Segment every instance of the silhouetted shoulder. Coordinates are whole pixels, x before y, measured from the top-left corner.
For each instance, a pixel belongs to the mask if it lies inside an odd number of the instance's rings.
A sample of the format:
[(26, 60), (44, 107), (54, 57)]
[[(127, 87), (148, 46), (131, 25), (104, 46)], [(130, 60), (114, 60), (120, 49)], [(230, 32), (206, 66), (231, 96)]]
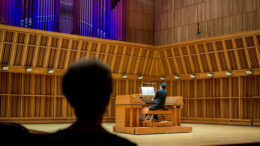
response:
[(36, 139), (45, 141), (47, 143), (51, 143), (68, 144), (81, 144), (81, 145), (85, 143), (85, 144), (98, 145), (104, 145), (123, 146), (136, 146), (136, 144), (126, 139), (110, 133), (104, 130), (100, 129), (96, 129), (95, 133), (91, 130), (87, 131), (82, 131), (70, 129), (64, 129), (66, 130), (61, 130), (57, 132), (51, 134), (45, 135), (40, 135), (35, 137), (37, 137)]

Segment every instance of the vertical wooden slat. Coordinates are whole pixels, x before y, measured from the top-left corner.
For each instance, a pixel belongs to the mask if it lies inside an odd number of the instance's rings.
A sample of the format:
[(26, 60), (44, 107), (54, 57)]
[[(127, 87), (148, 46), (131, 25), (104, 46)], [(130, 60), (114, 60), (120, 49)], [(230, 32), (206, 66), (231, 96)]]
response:
[[(25, 81), (24, 83), (25, 77), (24, 79), (25, 74), (21, 74), (21, 95), (25, 95), (24, 94), (24, 87)], [(22, 118), (23, 116), (23, 111), (24, 103), (23, 105), (24, 101), (24, 97), (22, 96), (20, 98), (20, 102), (21, 104), (19, 113)]]
[(213, 70), (212, 64), (210, 58), (208, 51), (208, 48), (207, 48), (205, 43), (203, 43), (204, 51), (205, 49), (206, 58), (209, 69), (210, 72), (214, 71)]
[(132, 62), (134, 57), (134, 53), (135, 49), (132, 48), (131, 50), (129, 64), (128, 62), (126, 74), (127, 73), (131, 72), (130, 71)]
[(4, 41), (6, 36), (5, 33), (6, 35), (6, 31), (4, 30), (2, 30), (0, 44), (0, 62), (2, 60), (3, 52)]
[(197, 92), (198, 88), (198, 84), (197, 81), (199, 80), (194, 80), (194, 116), (197, 117), (198, 117), (198, 112), (197, 108), (198, 110), (197, 105), (197, 101), (199, 101), (195, 99), (198, 98), (198, 90)]
[[(46, 115), (45, 114), (47, 110), (46, 108), (45, 110), (45, 105), (49, 103), (44, 102), (46, 101), (44, 100), (48, 97), (43, 96), (39, 99), (41, 100), (40, 115), (41, 117), (45, 117)], [(46, 93), (46, 78), (43, 77), (45, 76), (41, 76), (40, 81), (41, 79), (41, 94)]]
[(163, 51), (167, 65), (169, 72), (170, 75), (172, 75), (172, 70), (169, 62), (169, 58), (166, 57), (168, 56), (166, 50), (167, 49), (163, 49)]
[(41, 36), (37, 35), (36, 40), (36, 44), (34, 53), (33, 57), (32, 66), (35, 67), (37, 63), (38, 59), (39, 48), (41, 39)]
[(52, 81), (53, 86), (54, 84), (54, 92), (52, 96), (52, 100), (53, 104), (52, 107), (53, 105), (53, 117), (57, 117), (57, 97), (58, 99), (57, 94), (55, 91), (57, 91), (57, 85), (58, 87), (57, 82), (57, 76), (52, 77), (54, 78)]
[(99, 58), (99, 55), (101, 47), (101, 43), (100, 42), (97, 44), (97, 48), (95, 57), (98, 58)]
[(142, 51), (143, 53), (143, 48), (139, 48), (138, 56), (137, 60), (134, 70), (134, 72), (132, 73), (137, 74), (140, 63), (141, 57)]
[(184, 72), (185, 74), (189, 73), (187, 71), (187, 69), (184, 58), (182, 49), (180, 48), (182, 47), (178, 47), (178, 48), (180, 55), (181, 60)]
[(223, 118), (224, 116), (224, 100), (223, 102), (224, 89), (223, 91), (224, 87), (223, 78), (220, 78), (220, 118)]
[(127, 95), (131, 94), (129, 92), (129, 80), (126, 80), (125, 85), (125, 94)]
[(217, 51), (216, 44), (217, 43), (213, 42), (213, 47), (215, 56), (218, 69), (218, 71), (222, 71), (221, 62), (220, 64), (220, 59), (219, 55)]
[(156, 62), (156, 58), (155, 60), (156, 56), (157, 52), (156, 54), (157, 51), (154, 51), (154, 52), (151, 63), (151, 68), (148, 74), (148, 75), (152, 75), (154, 63)]
[(243, 80), (241, 76), (240, 76), (238, 81), (239, 93), (238, 91), (239, 95), (239, 119), (242, 119), (243, 117), (243, 112), (244, 114), (243, 109), (242, 101), (243, 89)]
[(52, 36), (48, 36), (47, 45), (45, 55), (46, 53), (43, 63), (43, 67), (46, 68), (47, 67), (50, 55), (50, 50), (51, 50), (50, 46), (51, 48)]
[[(30, 76), (31, 80), (30, 84), (31, 84), (30, 88), (31, 87), (30, 91), (31, 97), (30, 95), (30, 100), (31, 104), (30, 102), (31, 105), (29, 111), (30, 109), (30, 114), (29, 115), (30, 117), (34, 117), (35, 115), (35, 97), (32, 95), (35, 95), (35, 88), (36, 90), (35, 83), (35, 76), (37, 75), (34, 75)], [(44, 109), (41, 109), (41, 111), (44, 111)], [(27, 104), (29, 104), (28, 102)]]
[(87, 58), (89, 58), (91, 49), (92, 49), (93, 42), (88, 42), (87, 51), (86, 59)]
[(234, 51), (236, 62), (236, 64), (239, 70), (241, 69), (241, 63), (240, 58), (238, 52), (237, 46), (234, 39), (232, 39), (232, 45), (233, 45), (235, 50)]
[(71, 50), (73, 42), (72, 38), (71, 40), (70, 38), (68, 44), (68, 49), (67, 54), (65, 60), (64, 69), (66, 69), (68, 67), (70, 59)]
[(104, 60), (103, 60), (105, 64), (106, 62), (108, 64), (107, 60), (109, 52), (110, 44), (106, 44), (105, 53)]
[(107, 108), (108, 116), (109, 117), (113, 116), (112, 115), (112, 108), (111, 99), (110, 97), (110, 101)]
[(233, 108), (232, 103), (232, 78), (229, 78), (229, 119), (232, 119), (233, 116), (232, 111), (232, 106)]
[(147, 66), (148, 60), (149, 60), (149, 56), (151, 51), (151, 49), (148, 49), (147, 52), (146, 56), (145, 54), (145, 59), (143, 67), (143, 70), (141, 72), (142, 75), (144, 75), (146, 70), (147, 70), (149, 66)]
[(199, 53), (199, 51), (198, 44), (195, 44), (195, 49), (197, 56), (199, 65), (200, 71), (202, 74), (204, 72), (203, 63), (202, 65), (201, 57)]
[(203, 100), (202, 102), (203, 106), (203, 117), (206, 118), (206, 111), (207, 113), (206, 102), (207, 100), (206, 97), (207, 99), (206, 95), (206, 91), (207, 89), (206, 84), (206, 80), (204, 80), (206, 79), (202, 80), (203, 85), (202, 86), (202, 90), (203, 94), (202, 92)]
[(173, 48), (170, 49), (173, 56), (174, 57), (173, 60), (176, 71), (177, 74), (180, 74), (179, 68), (178, 67), (176, 58), (175, 54), (173, 50)]
[(225, 58), (227, 65), (228, 70), (229, 70), (233, 69), (231, 68), (231, 64), (229, 56), (227, 51), (227, 47), (225, 42), (223, 39), (222, 41), (224, 52)]
[(6, 114), (6, 117), (11, 117), (11, 100), (12, 96), (10, 95), (12, 91), (12, 75), (11, 77), (12, 73), (8, 73), (7, 77), (8, 76), (7, 82), (8, 80), (8, 84), (7, 88), (8, 86), (7, 92), (9, 95), (7, 97)]
[(13, 36), (13, 44), (11, 50), (12, 50), (10, 56), (10, 65), (13, 65), (15, 60), (16, 49), (17, 43), (16, 44), (17, 40), (18, 34), (17, 32), (14, 32), (12, 38)]
[(25, 43), (21, 56), (22, 54), (21, 60), (21, 64), (20, 62), (21, 66), (24, 66), (26, 62), (27, 54), (29, 39), (30, 36), (29, 33), (26, 33), (25, 36)]
[(116, 62), (117, 52), (119, 47), (117, 44), (116, 47), (115, 47), (112, 59), (111, 68), (112, 72), (114, 72), (114, 70)]
[(188, 56), (191, 68), (193, 74), (194, 72), (195, 74), (195, 68), (193, 67), (195, 67), (192, 59), (191, 54), (190, 48), (187, 47)]
[(80, 56), (83, 44), (83, 40), (79, 40), (78, 49), (76, 54), (75, 61), (79, 60), (80, 58)]
[(260, 45), (259, 47), (260, 43), (259, 45), (256, 35), (253, 36), (256, 52), (257, 54), (257, 58), (258, 66), (260, 66)]
[(213, 118), (216, 118), (216, 107), (214, 103), (216, 99), (216, 84), (215, 86), (216, 82), (215, 84), (216, 79), (214, 77), (213, 82), (213, 92), (212, 90), (213, 94), (213, 99), (212, 104), (213, 108), (212, 106), (213, 112)]
[(136, 109), (136, 127), (140, 127), (139, 121), (140, 122), (139, 116), (140, 114), (140, 109)]
[(125, 62), (124, 61), (126, 56), (127, 46), (124, 46), (123, 49), (121, 60), (119, 66), (119, 72), (117, 73), (122, 73), (123, 65), (127, 65), (123, 63)]
[(61, 47), (63, 39), (62, 38), (58, 38), (57, 49), (56, 57), (55, 58), (54, 63), (54, 67), (55, 69), (58, 68), (59, 61), (60, 59)]
[(242, 40), (243, 40), (243, 44), (245, 52), (245, 54), (247, 62), (249, 69), (253, 68), (252, 67), (252, 62), (251, 62), (249, 54), (247, 45), (245, 37), (243, 37)]

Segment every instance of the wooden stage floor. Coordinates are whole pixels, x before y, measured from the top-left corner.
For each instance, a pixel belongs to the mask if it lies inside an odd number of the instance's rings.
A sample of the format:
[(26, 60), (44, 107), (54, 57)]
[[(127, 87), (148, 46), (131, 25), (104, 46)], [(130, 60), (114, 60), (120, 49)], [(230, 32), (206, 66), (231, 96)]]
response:
[[(198, 124), (181, 124), (184, 126), (192, 126), (193, 130), (192, 133), (187, 133), (165, 134), (141, 135), (135, 135), (119, 133), (114, 133), (122, 137), (124, 137), (136, 143), (141, 146), (170, 146), (174, 145), (178, 146), (195, 145), (211, 145), (220, 144), (239, 143), (260, 142), (260, 127), (246, 126), (240, 126), (220, 125)], [(29, 129), (44, 131), (49, 132), (53, 132), (70, 126), (70, 124), (25, 124), (23, 125)], [(104, 128), (113, 133), (112, 128), (114, 125), (114, 123), (103, 123)]]

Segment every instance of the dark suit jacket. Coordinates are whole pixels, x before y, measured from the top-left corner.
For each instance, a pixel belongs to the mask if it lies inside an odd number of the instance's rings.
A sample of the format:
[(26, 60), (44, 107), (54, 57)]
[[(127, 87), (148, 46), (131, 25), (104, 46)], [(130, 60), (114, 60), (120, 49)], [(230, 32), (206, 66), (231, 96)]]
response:
[(167, 91), (163, 90), (165, 89), (160, 89), (158, 90), (157, 91), (157, 92), (154, 98), (156, 101), (156, 103), (149, 109), (153, 110), (160, 109), (164, 109), (165, 102), (167, 94)]

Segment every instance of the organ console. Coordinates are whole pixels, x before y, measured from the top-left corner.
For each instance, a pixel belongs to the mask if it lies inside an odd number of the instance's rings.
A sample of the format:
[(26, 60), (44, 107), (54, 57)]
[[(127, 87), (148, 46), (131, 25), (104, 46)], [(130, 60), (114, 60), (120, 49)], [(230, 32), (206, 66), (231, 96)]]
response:
[[(135, 94), (131, 95), (120, 95), (116, 97), (116, 114), (114, 131), (119, 132), (133, 134), (146, 134), (167, 133), (188, 132), (192, 132), (192, 127), (188, 126), (181, 126), (181, 110), (183, 106), (183, 100), (181, 96), (167, 96), (165, 103), (165, 109), (155, 110), (149, 110), (149, 107), (155, 103), (151, 100), (153, 96), (150, 95)], [(159, 115), (159, 121), (155, 121), (152, 116), (156, 114)]]

